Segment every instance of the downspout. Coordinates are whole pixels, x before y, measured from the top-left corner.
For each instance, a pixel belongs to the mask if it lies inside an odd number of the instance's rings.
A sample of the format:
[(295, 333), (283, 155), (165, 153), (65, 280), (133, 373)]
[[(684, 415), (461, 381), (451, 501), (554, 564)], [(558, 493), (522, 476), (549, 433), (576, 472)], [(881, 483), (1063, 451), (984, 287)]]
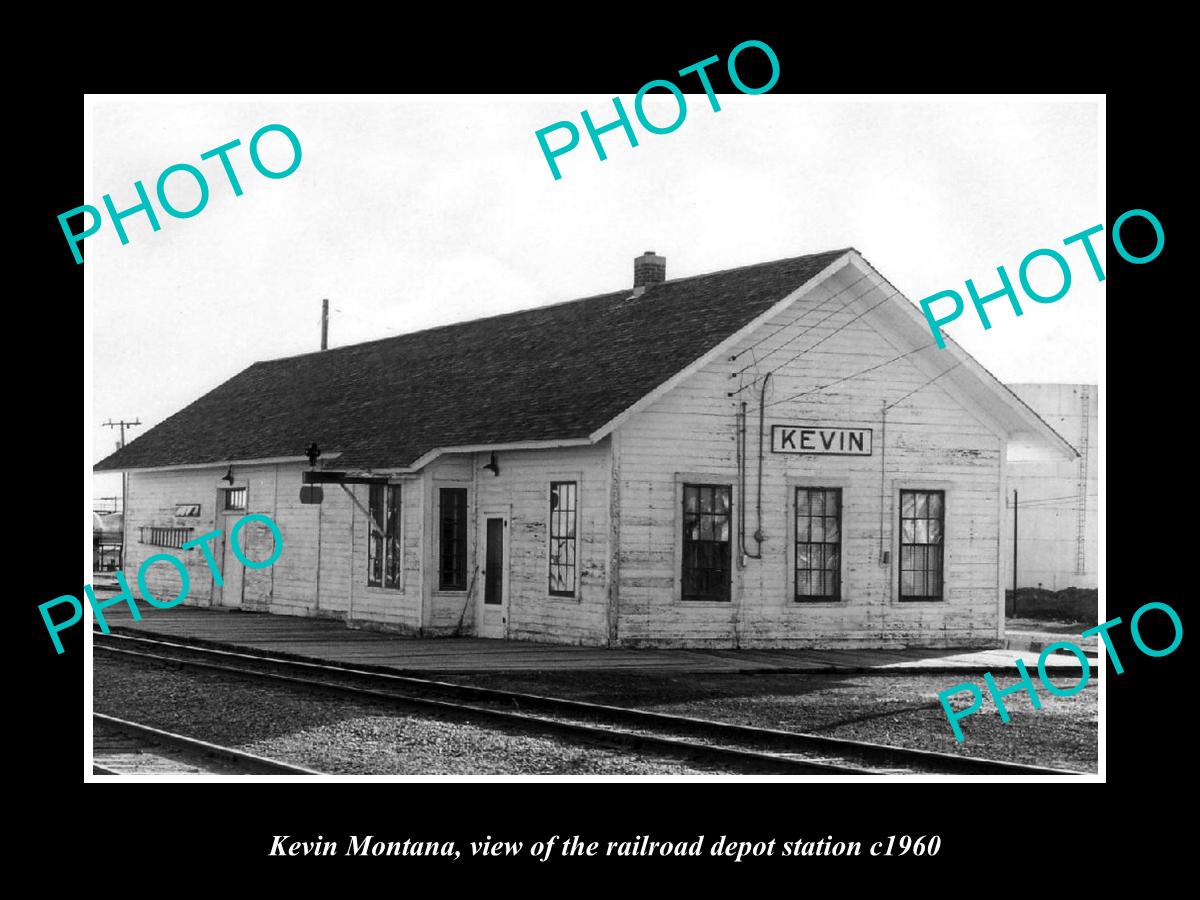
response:
[(760, 405), (758, 446), (758, 466), (756, 512), (756, 530), (754, 538), (758, 547), (758, 559), (762, 556), (761, 546), (764, 540), (762, 529), (762, 496), (764, 453), (763, 447), (765, 415), (765, 393), (771, 372), (767, 372), (764, 378), (760, 394)]
[[(744, 558), (761, 559), (764, 536), (762, 530), (762, 499), (764, 450), (763, 446), (765, 417), (765, 393), (770, 376), (769, 372), (764, 378), (760, 394), (759, 431), (758, 438), (758, 462), (756, 508), (756, 530), (753, 535), (757, 548), (757, 553), (750, 553), (745, 546), (744, 502), (740, 506), (739, 525), (739, 537), (741, 553)], [(740, 500), (744, 501), (745, 496), (745, 429), (746, 405), (744, 400), (741, 405), (741, 422), (739, 446)]]
[[(737, 417), (737, 430), (735, 448), (738, 477), (738, 490), (736, 498), (737, 510), (737, 529), (739, 553), (737, 558), (738, 586), (738, 595), (740, 599), (744, 585), (744, 573), (747, 555), (745, 548), (745, 475), (744, 455), (746, 402), (741, 401)], [(737, 604), (731, 604), (731, 626), (734, 649), (740, 648), (740, 640)]]
[[(886, 459), (886, 417), (888, 406), (884, 404), (882, 410), (881, 448), (880, 507), (879, 536), (879, 553), (878, 558), (880, 566), (885, 565), (884, 528), (885, 520), (885, 481)], [(888, 594), (890, 598), (890, 588)]]

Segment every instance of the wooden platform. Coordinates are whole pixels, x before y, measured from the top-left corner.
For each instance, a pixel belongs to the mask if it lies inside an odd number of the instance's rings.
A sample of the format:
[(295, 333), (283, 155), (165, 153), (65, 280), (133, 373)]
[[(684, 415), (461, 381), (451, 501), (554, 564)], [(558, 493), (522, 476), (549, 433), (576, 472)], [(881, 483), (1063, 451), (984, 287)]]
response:
[[(866, 672), (883, 674), (954, 673), (1016, 673), (1015, 658), (1023, 659), (1036, 679), (1037, 653), (1017, 650), (776, 650), (616, 649), (469, 638), (416, 638), (349, 628), (337, 621), (200, 608), (143, 609), (143, 620), (134, 621), (125, 605), (109, 607), (104, 613), (111, 628), (271, 653), (285, 654), (345, 664), (382, 667), (413, 673), (600, 670), (726, 673), (788, 673)], [(1078, 673), (1079, 664), (1073, 656), (1054, 655), (1047, 666), (1057, 672)]]

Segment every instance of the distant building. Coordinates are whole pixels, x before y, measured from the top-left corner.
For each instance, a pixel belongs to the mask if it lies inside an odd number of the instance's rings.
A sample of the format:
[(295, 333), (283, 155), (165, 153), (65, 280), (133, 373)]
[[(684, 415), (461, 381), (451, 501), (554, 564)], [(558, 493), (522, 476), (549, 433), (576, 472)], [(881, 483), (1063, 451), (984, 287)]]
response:
[(1039, 587), (1055, 591), (1070, 587), (1097, 588), (1098, 582), (1098, 388), (1094, 384), (1009, 384), (1009, 388), (1077, 449), (1079, 456), (1076, 460), (1009, 457), (1006, 534), (1010, 572), (1007, 585), (1011, 587), (1011, 564), (1014, 490), (1017, 495), (1017, 576), (1020, 588)]

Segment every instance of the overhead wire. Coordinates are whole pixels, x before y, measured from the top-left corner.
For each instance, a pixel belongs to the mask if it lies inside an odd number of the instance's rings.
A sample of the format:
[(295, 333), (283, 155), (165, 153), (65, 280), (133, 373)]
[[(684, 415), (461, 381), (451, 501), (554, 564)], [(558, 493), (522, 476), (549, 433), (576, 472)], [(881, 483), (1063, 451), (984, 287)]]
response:
[[(863, 275), (858, 279), (819, 303), (811, 309), (806, 311), (797, 317), (781, 324), (775, 329), (752, 344), (732, 355), (729, 361), (734, 361), (743, 355), (809, 315), (816, 312), (857, 284), (868, 277), (869, 273)], [(780, 346), (776, 351), (780, 349), (796, 337), (794, 337)], [(751, 367), (746, 367), (733, 374), (736, 375)]]
[(892, 403), (884, 407), (885, 411), (893, 408), (905, 400), (934, 383), (962, 364), (964, 360), (959, 361), (928, 380), (918, 387), (907, 393)]
[[(735, 391), (729, 392), (727, 396), (733, 396), (746, 388), (751, 387), (761, 379), (770, 375), (814, 349), (872, 311), (899, 294), (898, 291), (889, 295), (851, 318), (817, 341), (772, 368), (762, 375), (758, 376), (747, 384), (743, 384)], [(820, 322), (816, 323), (804, 332), (810, 331), (840, 312), (841, 308), (834, 310)], [(796, 337), (802, 336), (799, 333)]]
[(836, 380), (766, 404), (768, 407), (793, 400), (811, 394), (856, 378), (927, 349), (937, 345), (929, 344), (898, 355), (890, 359)]

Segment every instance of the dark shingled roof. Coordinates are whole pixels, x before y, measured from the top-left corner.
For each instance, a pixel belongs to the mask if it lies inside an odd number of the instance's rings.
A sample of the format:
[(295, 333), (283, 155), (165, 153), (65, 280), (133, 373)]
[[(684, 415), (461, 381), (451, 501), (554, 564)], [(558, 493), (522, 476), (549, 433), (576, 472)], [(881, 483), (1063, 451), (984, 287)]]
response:
[(632, 299), (631, 289), (300, 356), (256, 363), (96, 464), (96, 471), (300, 456), (313, 440), (326, 452), (340, 451), (336, 469), (406, 468), (430, 450), (442, 447), (587, 437), (848, 252), (838, 250), (659, 283)]

